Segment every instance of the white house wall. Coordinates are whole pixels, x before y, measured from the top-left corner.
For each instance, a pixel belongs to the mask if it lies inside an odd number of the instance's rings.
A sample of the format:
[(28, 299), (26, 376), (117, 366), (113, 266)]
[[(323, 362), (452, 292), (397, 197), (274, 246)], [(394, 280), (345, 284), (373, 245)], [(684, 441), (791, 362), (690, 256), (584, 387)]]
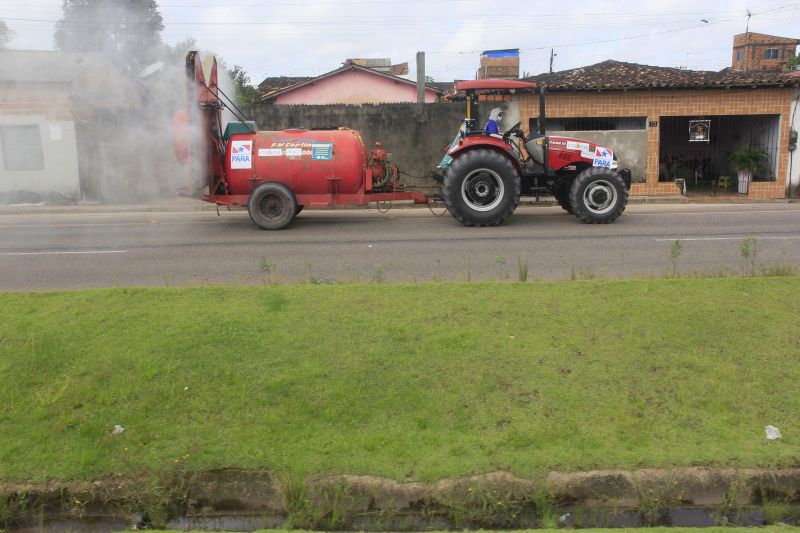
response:
[(78, 199), (80, 192), (80, 182), (76, 144), (75, 126), (73, 121), (50, 121), (41, 116), (28, 116), (2, 115), (0, 119), (0, 126), (29, 126), (38, 125), (41, 140), (44, 163), (44, 170), (8, 171), (6, 167), (2, 150), (0, 150), (0, 192), (15, 191), (27, 191), (40, 194), (57, 193)]

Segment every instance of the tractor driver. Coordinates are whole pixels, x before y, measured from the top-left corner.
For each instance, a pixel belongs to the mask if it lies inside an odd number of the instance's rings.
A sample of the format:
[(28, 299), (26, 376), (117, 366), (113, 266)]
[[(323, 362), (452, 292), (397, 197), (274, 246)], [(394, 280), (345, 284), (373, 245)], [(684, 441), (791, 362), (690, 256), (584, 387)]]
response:
[(498, 135), (502, 134), (500, 126), (504, 117), (504, 113), (503, 109), (498, 107), (491, 110), (489, 118), (485, 126), (484, 130), (487, 135), (491, 135), (493, 134)]

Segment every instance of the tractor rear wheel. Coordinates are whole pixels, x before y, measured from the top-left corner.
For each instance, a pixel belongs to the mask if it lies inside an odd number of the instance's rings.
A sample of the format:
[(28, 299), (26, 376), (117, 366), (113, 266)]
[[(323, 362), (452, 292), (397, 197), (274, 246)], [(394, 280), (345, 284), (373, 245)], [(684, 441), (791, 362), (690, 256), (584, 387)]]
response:
[(447, 210), (461, 223), (468, 226), (493, 226), (504, 222), (514, 211), (518, 204), (521, 191), (521, 179), (518, 171), (509, 158), (496, 151), (489, 149), (476, 149), (456, 156), (443, 175), (442, 194)]
[(610, 223), (617, 219), (625, 209), (628, 201), (628, 194), (623, 179), (615, 172), (609, 169), (600, 167), (591, 167), (581, 172), (574, 180), (570, 189), (569, 200), (574, 213), (579, 218), (585, 223), (600, 224)]
[(293, 219), (297, 212), (297, 205), (295, 195), (285, 186), (279, 183), (263, 183), (254, 189), (249, 198), (248, 205), (248, 210), (251, 220), (261, 228), (273, 230), (285, 228)]

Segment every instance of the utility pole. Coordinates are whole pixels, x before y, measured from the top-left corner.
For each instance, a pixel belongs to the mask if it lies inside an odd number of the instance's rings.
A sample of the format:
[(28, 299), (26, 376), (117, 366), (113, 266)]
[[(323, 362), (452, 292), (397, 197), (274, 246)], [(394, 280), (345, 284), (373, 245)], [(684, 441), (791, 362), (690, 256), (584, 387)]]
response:
[(550, 60), (549, 65), (549, 73), (552, 74), (553, 72), (553, 66), (554, 58), (557, 54), (554, 53), (554, 49), (551, 48)]
[(425, 104), (425, 53), (422, 51), (418, 51), (416, 57), (417, 86), (417, 103), (421, 104)]
[(752, 15), (748, 8), (747, 12), (747, 19), (745, 37), (745, 56), (744, 61), (743, 70), (748, 71), (747, 57), (749, 50), (748, 51), (750, 41), (749, 30), (749, 25), (750, 19)]

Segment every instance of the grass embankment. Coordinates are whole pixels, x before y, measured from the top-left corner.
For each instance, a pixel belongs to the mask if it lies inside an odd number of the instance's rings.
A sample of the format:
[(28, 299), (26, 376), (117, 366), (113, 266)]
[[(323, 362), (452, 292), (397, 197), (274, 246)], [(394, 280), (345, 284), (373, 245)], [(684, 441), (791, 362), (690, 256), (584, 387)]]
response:
[[(560, 282), (527, 284), (430, 284), (398, 286), (289, 286), (262, 288), (124, 289), (0, 295), (0, 479), (91, 478), (111, 473), (130, 474), (177, 464), (194, 471), (219, 467), (259, 467), (303, 473), (358, 473), (426, 480), (505, 468), (526, 477), (548, 468), (571, 469), (708, 464), (746, 466), (796, 465), (800, 456), (800, 325), (800, 278)], [(767, 442), (763, 432), (768, 423), (781, 428), (783, 440)]]

